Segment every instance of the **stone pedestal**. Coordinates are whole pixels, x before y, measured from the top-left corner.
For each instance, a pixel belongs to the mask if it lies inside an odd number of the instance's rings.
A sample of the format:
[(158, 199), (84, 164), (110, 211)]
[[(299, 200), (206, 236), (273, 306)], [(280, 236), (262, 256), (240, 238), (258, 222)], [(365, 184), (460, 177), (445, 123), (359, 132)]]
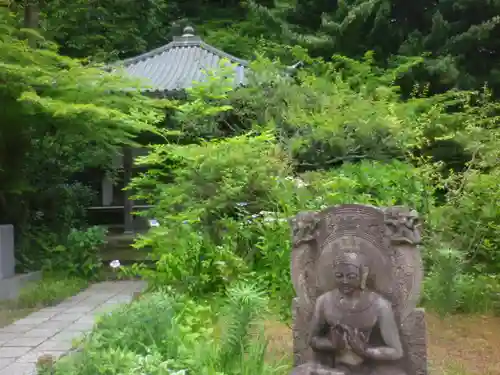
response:
[(29, 282), (40, 280), (41, 276), (41, 272), (33, 272), (25, 274), (15, 274), (14, 236), (14, 229), (12, 225), (0, 225), (0, 300), (16, 299), (19, 295), (21, 288)]
[(0, 280), (10, 278), (15, 275), (15, 267), (14, 244), (14, 229), (12, 225), (0, 225)]

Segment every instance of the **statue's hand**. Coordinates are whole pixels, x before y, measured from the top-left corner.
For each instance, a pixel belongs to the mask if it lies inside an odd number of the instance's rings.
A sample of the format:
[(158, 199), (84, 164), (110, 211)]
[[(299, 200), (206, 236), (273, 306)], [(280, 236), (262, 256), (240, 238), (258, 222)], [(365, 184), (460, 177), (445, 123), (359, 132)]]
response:
[(362, 332), (360, 332), (356, 329), (349, 328), (346, 336), (347, 342), (351, 348), (352, 348), (353, 352), (362, 357), (366, 357), (366, 351), (367, 347), (366, 338)]
[(332, 345), (335, 350), (342, 350), (346, 348), (346, 342), (343, 333), (339, 331), (339, 330), (335, 328), (331, 328), (329, 338), (332, 343)]

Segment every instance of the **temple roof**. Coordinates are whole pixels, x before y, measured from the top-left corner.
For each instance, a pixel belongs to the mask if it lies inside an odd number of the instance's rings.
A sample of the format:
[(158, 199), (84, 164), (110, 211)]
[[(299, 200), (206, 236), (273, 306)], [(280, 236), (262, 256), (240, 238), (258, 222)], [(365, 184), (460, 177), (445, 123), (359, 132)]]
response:
[(138, 56), (121, 61), (120, 64), (125, 68), (125, 73), (133, 78), (141, 79), (152, 87), (145, 91), (152, 92), (174, 92), (192, 87), (193, 82), (202, 82), (207, 76), (206, 72), (219, 68), (220, 59), (226, 59), (235, 65), (235, 86), (243, 84), (245, 79), (245, 71), (248, 66), (248, 62), (228, 54), (202, 41), (200, 37), (195, 35), (192, 27), (186, 27), (181, 37), (174, 37), (173, 41), (163, 46)]

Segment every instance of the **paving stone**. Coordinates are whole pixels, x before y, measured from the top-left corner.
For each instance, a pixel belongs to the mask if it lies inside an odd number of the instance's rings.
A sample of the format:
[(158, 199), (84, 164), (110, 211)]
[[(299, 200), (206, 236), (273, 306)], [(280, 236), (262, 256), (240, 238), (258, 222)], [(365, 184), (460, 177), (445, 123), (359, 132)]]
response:
[(94, 325), (96, 321), (95, 317), (91, 314), (87, 314), (85, 315), (84, 315), (73, 323), (74, 324), (90, 324)]
[(38, 311), (38, 312), (51, 313), (57, 314), (60, 313), (64, 312), (67, 309), (63, 307), (59, 307), (59, 305), (55, 305), (57, 306), (52, 306), (43, 308)]
[(55, 321), (62, 321), (73, 322), (77, 320), (81, 317), (81, 313), (63, 313), (55, 316), (50, 320)]
[(32, 319), (49, 319), (60, 313), (61, 312), (55, 311), (45, 311), (39, 310), (41, 311), (37, 311), (29, 315), (29, 318)]
[(13, 358), (0, 358), (0, 370), (4, 368), (10, 364), (14, 362), (15, 359)]
[(31, 337), (35, 338), (42, 337), (49, 338), (53, 336), (62, 330), (64, 328), (35, 328), (23, 334), (24, 337)]
[(94, 322), (94, 321), (83, 322), (77, 321), (66, 328), (63, 330), (68, 331), (75, 331), (77, 332), (88, 331), (92, 329), (95, 323)]
[(12, 324), (3, 328), (2, 329), (0, 333), (11, 333), (19, 335), (24, 333), (30, 330), (38, 327), (38, 325), (29, 324), (21, 325)]
[(21, 336), (9, 341), (2, 346), (5, 347), (28, 347), (33, 348), (39, 345), (43, 342), (47, 340), (47, 337), (25, 337)]
[(70, 331), (64, 330), (62, 331), (51, 338), (53, 340), (63, 341), (67, 341), (72, 342), (72, 340), (82, 337), (82, 332), (74, 331)]
[(42, 318), (31, 318), (29, 315), (28, 317), (21, 319), (13, 323), (15, 325), (29, 325), (33, 326), (34, 325), (38, 325), (48, 320), (49, 318), (46, 317)]
[(35, 328), (53, 329), (57, 329), (61, 330), (67, 327), (72, 324), (72, 322), (67, 320), (53, 320), (51, 319), (43, 324), (43, 325), (38, 326)]
[(1, 375), (30, 375), (34, 374), (36, 369), (36, 365), (34, 363), (30, 363), (14, 362), (1, 371), (0, 372)]
[(16, 358), (21, 356), (25, 354), (31, 350), (31, 348), (29, 347), (0, 347), (0, 358)]
[(99, 304), (91, 305), (83, 304), (85, 305), (78, 305), (69, 309), (64, 312), (68, 314), (73, 314), (77, 313), (80, 314), (90, 312), (95, 309), (99, 306)]
[(1, 332), (0, 335), (0, 345), (3, 345), (4, 343), (9, 341), (19, 336), (19, 334), (15, 333), (5, 333)]
[(72, 347), (72, 340), (67, 340), (61, 341), (52, 338), (48, 340), (39, 345), (36, 349), (40, 351), (67, 351), (71, 349)]

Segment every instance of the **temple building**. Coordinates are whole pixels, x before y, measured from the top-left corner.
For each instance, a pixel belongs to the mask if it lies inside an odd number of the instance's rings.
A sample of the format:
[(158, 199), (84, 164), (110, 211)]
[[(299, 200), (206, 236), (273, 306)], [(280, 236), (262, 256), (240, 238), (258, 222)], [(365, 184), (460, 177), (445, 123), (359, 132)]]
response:
[[(206, 43), (194, 33), (193, 27), (185, 27), (182, 36), (174, 37), (172, 42), (146, 53), (122, 61), (116, 64), (124, 68), (126, 74), (133, 78), (139, 79), (151, 87), (144, 90), (144, 95), (165, 96), (176, 96), (188, 88), (192, 87), (194, 82), (203, 82), (207, 77), (206, 72), (218, 69), (223, 58), (230, 61), (235, 67), (235, 86), (243, 84), (245, 80), (245, 74), (248, 70), (248, 62), (233, 56)], [(102, 223), (103, 217), (110, 227), (114, 224), (117, 229), (122, 230), (126, 233), (132, 233), (140, 227), (140, 220), (134, 219), (133, 211), (149, 208), (139, 202), (133, 202), (130, 198), (130, 192), (124, 191), (123, 187), (128, 185), (132, 177), (134, 170), (133, 159), (139, 155), (144, 154), (147, 150), (124, 148), (122, 155), (118, 155), (113, 162), (113, 167), (121, 171), (115, 180), (104, 174), (99, 175), (100, 186), (94, 186), (99, 192), (98, 199), (89, 210), (90, 216), (94, 218), (99, 217)], [(123, 225), (116, 225), (116, 222), (123, 222)]]

